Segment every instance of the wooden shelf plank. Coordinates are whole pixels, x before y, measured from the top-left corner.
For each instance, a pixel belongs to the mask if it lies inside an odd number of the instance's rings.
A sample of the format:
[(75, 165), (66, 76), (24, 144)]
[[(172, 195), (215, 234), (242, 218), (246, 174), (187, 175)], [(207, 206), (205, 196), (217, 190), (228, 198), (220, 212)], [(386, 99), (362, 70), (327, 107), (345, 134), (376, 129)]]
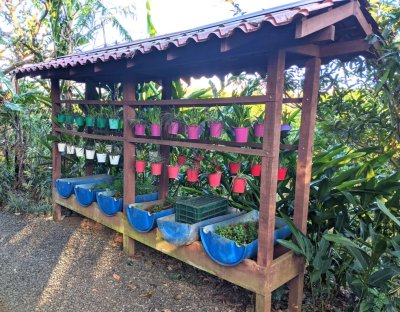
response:
[(72, 135), (79, 136), (85, 138), (98, 140), (117, 141), (124, 141), (124, 137), (122, 136), (117, 136), (103, 135), (93, 134), (71, 130), (59, 128), (55, 128), (54, 130), (59, 133), (63, 133)]

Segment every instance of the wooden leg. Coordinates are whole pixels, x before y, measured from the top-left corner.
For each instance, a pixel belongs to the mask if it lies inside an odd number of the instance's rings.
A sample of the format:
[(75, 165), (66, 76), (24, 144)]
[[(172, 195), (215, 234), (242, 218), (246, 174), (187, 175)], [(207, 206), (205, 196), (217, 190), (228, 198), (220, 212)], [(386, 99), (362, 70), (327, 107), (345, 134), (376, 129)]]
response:
[(289, 302), (288, 307), (289, 311), (296, 312), (300, 312), (301, 310), (303, 298), (304, 273), (302, 273), (289, 282)]
[(56, 221), (61, 221), (61, 207), (60, 205), (53, 202), (52, 209), (53, 207), (53, 220)]
[(256, 295), (256, 306), (255, 311), (258, 312), (270, 312), (272, 308), (272, 294), (270, 293), (265, 295), (257, 294)]
[(135, 241), (127, 235), (125, 234), (123, 234), (123, 249), (126, 254), (128, 254), (128, 256), (133, 257), (135, 254)]

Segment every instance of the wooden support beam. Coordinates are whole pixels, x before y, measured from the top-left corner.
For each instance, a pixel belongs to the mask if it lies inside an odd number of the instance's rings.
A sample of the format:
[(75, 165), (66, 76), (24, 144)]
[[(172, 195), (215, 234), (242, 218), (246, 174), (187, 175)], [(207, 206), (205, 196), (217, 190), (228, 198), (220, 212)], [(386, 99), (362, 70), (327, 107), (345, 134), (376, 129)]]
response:
[[(52, 112), (52, 117), (54, 121), (61, 109), (61, 104), (59, 104), (61, 92), (60, 89), (60, 81), (57, 79), (51, 79), (51, 90)], [(57, 179), (61, 178), (61, 154), (58, 152), (57, 143), (53, 141), (52, 148), (52, 186), (55, 187), (55, 183)], [(53, 206), (52, 204), (53, 212), (53, 219), (57, 221), (61, 221), (61, 206), (53, 201)], [(57, 125), (53, 120), (52, 125), (53, 131), (53, 135), (57, 134), (56, 129)], [(53, 192), (53, 199), (54, 197), (54, 190)]]
[[(309, 60), (306, 65), (301, 121), (297, 168), (296, 177), (295, 197), (294, 210), (294, 222), (298, 229), (304, 233), (307, 231), (307, 223), (312, 165), (312, 154), (318, 97), (321, 59), (316, 57)], [(303, 271), (289, 283), (289, 311), (301, 311), (303, 295), (304, 271)]]
[[(98, 100), (98, 95), (96, 89), (96, 84), (92, 82), (88, 81), (85, 84), (85, 100)], [(85, 174), (86, 176), (94, 174), (93, 173), (94, 165), (94, 161), (86, 161), (85, 168)], [(88, 133), (92, 135), (93, 129), (88, 128)]]
[(326, 45), (320, 47), (320, 58), (326, 58), (339, 57), (345, 55), (365, 53), (370, 52), (370, 48), (371, 46), (366, 40), (362, 39), (340, 42), (333, 43)]
[(304, 45), (291, 47), (286, 49), (286, 52), (296, 54), (308, 56), (313, 56), (318, 57), (320, 54), (320, 48), (318, 45), (312, 44), (307, 44), (309, 45)]
[(316, 32), (345, 19), (353, 15), (354, 13), (354, 9), (357, 4), (353, 1), (348, 3), (324, 13), (318, 15), (310, 18), (306, 18), (301, 21), (296, 25), (296, 29), (295, 38), (298, 39), (305, 37), (311, 34)]

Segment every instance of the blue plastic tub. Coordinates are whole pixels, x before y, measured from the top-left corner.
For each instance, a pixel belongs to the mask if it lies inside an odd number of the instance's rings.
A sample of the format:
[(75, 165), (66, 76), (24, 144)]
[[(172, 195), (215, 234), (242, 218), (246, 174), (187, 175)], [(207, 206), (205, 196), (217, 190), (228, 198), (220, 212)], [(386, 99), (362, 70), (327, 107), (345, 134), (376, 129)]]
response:
[[(246, 259), (254, 256), (257, 254), (258, 246), (258, 239), (246, 245), (239, 245), (235, 242), (215, 234), (214, 232), (218, 226), (224, 226), (247, 222), (258, 221), (259, 217), (259, 212), (255, 210), (229, 220), (202, 227), (200, 230), (201, 239), (205, 250), (212, 260), (221, 265), (226, 266), (234, 266), (239, 264)], [(288, 237), (291, 233), (289, 228), (282, 219), (276, 217), (275, 225), (276, 229), (274, 232), (274, 243), (276, 244), (277, 239), (283, 239)]]
[(172, 214), (158, 219), (157, 221), (158, 227), (164, 239), (170, 243), (177, 246), (181, 246), (188, 245), (194, 242), (199, 240), (199, 229), (202, 227), (236, 217), (241, 213), (235, 210), (230, 210), (228, 214), (216, 217), (193, 224), (181, 223), (175, 221), (176, 214)]
[(97, 185), (97, 183), (93, 183), (91, 184), (83, 184), (77, 185), (74, 187), (74, 191), (76, 198), (80, 205), (86, 207), (93, 203), (97, 201), (96, 200), (97, 193), (105, 191), (105, 189), (90, 189)]
[(118, 212), (122, 211), (123, 203), (123, 199), (117, 199), (113, 197), (113, 191), (103, 191), (105, 192), (101, 192), (97, 193), (96, 197), (99, 209), (106, 215), (109, 216), (113, 216), (117, 214)]
[(175, 212), (175, 208), (168, 209), (155, 213), (151, 213), (146, 210), (145, 209), (153, 206), (163, 204), (164, 200), (157, 200), (159, 201), (154, 201), (143, 203), (138, 203), (127, 205), (127, 214), (128, 220), (130, 224), (136, 231), (141, 232), (149, 232), (157, 226), (157, 219), (166, 216), (173, 214)]
[(135, 198), (135, 203), (139, 203), (146, 202), (154, 201), (158, 200), (158, 193), (157, 192), (153, 193), (140, 195), (136, 195)]
[(56, 182), (56, 189), (61, 198), (68, 198), (74, 192), (74, 188), (76, 185), (89, 184), (111, 181), (113, 177), (105, 174), (101, 174), (103, 175), (96, 175), (74, 178), (69, 178), (57, 179)]

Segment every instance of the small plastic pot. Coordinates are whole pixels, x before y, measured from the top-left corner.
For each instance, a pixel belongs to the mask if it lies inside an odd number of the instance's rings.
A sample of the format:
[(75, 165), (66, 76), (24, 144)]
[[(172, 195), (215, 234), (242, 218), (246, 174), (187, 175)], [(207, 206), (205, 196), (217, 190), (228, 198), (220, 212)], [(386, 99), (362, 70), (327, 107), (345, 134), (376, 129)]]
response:
[(187, 157), (183, 155), (178, 155), (177, 158), (178, 166), (182, 166), (186, 164), (187, 160)]
[(84, 148), (79, 147), (75, 147), (75, 153), (77, 157), (84, 157), (85, 152)]
[(67, 154), (71, 155), (75, 154), (75, 147), (72, 145), (68, 145), (67, 143), (66, 150)]
[(135, 168), (137, 173), (143, 173), (145, 170), (146, 165), (146, 161), (144, 160), (136, 160), (135, 164)]
[(187, 180), (188, 182), (192, 182), (193, 183), (198, 181), (198, 177), (199, 171), (198, 169), (188, 168), (187, 171)]
[(278, 181), (282, 181), (285, 180), (287, 172), (287, 168), (278, 168), (278, 174), (277, 179)]
[(85, 155), (87, 160), (93, 160), (95, 156), (95, 150), (91, 150), (87, 149), (85, 151)]
[(161, 128), (160, 124), (151, 124), (151, 136), (155, 137), (159, 137), (161, 134)]
[(240, 168), (240, 163), (238, 162), (230, 162), (229, 165), (230, 174), (233, 175), (237, 174)]
[(110, 165), (114, 165), (115, 166), (119, 164), (120, 159), (120, 155), (110, 155), (109, 157), (110, 161)]
[(86, 121), (86, 126), (89, 127), (94, 127), (95, 123), (95, 118), (91, 116), (86, 116), (85, 123)]
[(212, 187), (219, 187), (221, 182), (222, 173), (220, 172), (216, 172), (218, 173), (213, 173), (208, 175), (209, 185)]
[(235, 141), (239, 143), (247, 143), (248, 140), (249, 128), (235, 128)]
[(67, 124), (71, 124), (69, 125), (73, 124), (74, 120), (74, 116), (72, 115), (65, 115), (65, 123)]
[(171, 122), (171, 123), (168, 128), (168, 133), (172, 135), (174, 135), (178, 134), (179, 128), (179, 123), (175, 121)]
[(66, 143), (57, 143), (58, 150), (60, 153), (65, 152), (66, 148)]
[(134, 127), (134, 134), (137, 136), (144, 136), (145, 134), (145, 125), (143, 124), (135, 124)]
[(63, 123), (65, 122), (66, 118), (65, 114), (58, 114), (57, 117), (57, 121), (62, 124)]
[(98, 153), (96, 154), (97, 160), (97, 162), (100, 163), (104, 163), (106, 162), (107, 154), (103, 153)]
[(106, 118), (102, 117), (97, 117), (96, 120), (96, 127), (100, 129), (104, 129), (106, 128), (107, 120)]
[(242, 178), (235, 178), (233, 182), (233, 192), (236, 193), (244, 193), (246, 188), (246, 183), (247, 183), (246, 179)]
[(78, 127), (83, 127), (85, 124), (85, 118), (82, 116), (76, 116), (75, 118), (75, 122)]
[(109, 126), (110, 130), (118, 130), (119, 128), (119, 121), (121, 121), (117, 118), (110, 118), (109, 121)]
[(259, 177), (261, 174), (261, 170), (262, 166), (259, 164), (253, 164), (250, 169), (250, 173), (255, 177)]
[(168, 172), (168, 176), (170, 179), (174, 179), (178, 178), (179, 171), (179, 167), (178, 165), (174, 166), (172, 165), (168, 165), (167, 168)]
[(210, 136), (213, 137), (220, 137), (222, 134), (222, 123), (220, 122), (211, 122), (210, 127)]
[(195, 125), (189, 125), (188, 128), (188, 138), (191, 139), (199, 139), (199, 126)]
[(255, 137), (259, 137), (259, 138), (263, 137), (264, 133), (264, 128), (265, 128), (264, 124), (257, 124), (255, 125), (254, 126), (254, 133)]
[(152, 163), (151, 166), (151, 171), (152, 175), (157, 176), (161, 175), (162, 169), (162, 163)]

